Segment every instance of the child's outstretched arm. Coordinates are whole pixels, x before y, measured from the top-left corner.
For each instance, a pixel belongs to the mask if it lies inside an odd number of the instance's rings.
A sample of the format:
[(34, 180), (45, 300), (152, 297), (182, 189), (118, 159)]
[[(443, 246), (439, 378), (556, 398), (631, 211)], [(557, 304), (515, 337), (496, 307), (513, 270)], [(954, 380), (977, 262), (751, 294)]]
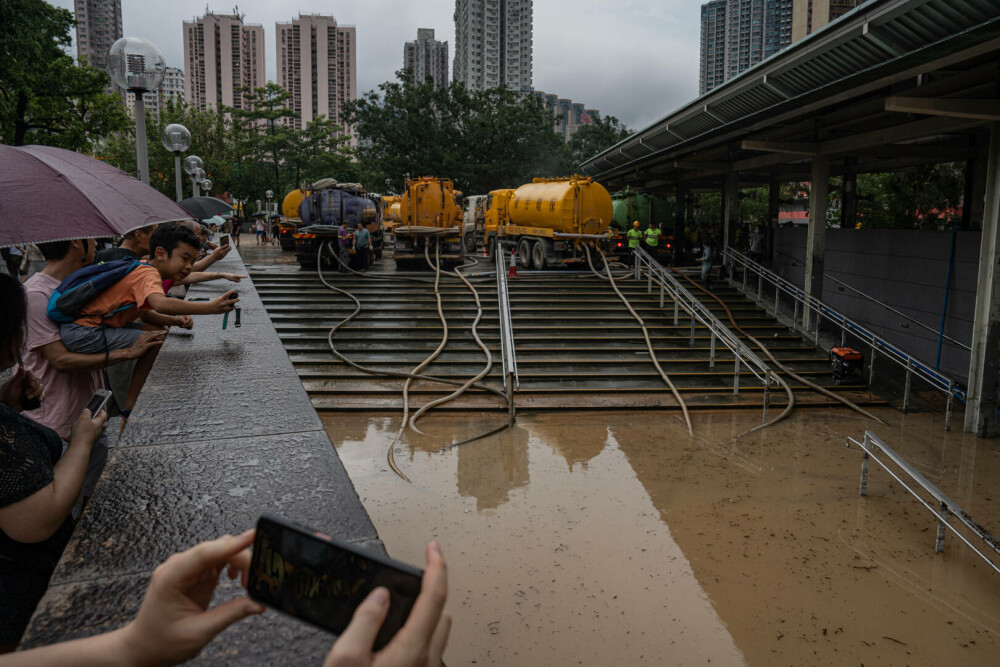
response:
[(166, 315), (190, 315), (219, 314), (231, 311), (239, 301), (237, 293), (231, 290), (225, 294), (209, 302), (192, 302), (168, 297), (164, 294), (153, 294), (148, 297), (147, 302), (151, 309)]
[(226, 279), (232, 282), (238, 282), (247, 276), (230, 273), (219, 273), (197, 272), (193, 272), (184, 278), (175, 282), (175, 285), (187, 285), (221, 279)]

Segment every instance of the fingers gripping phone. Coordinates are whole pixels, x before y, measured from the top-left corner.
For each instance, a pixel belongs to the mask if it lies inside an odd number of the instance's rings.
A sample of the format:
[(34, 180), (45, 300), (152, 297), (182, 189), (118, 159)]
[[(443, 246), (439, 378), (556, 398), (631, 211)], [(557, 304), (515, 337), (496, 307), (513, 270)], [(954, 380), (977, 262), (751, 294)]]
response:
[(406, 621), (419, 594), (423, 572), (411, 566), (301, 527), (275, 516), (263, 515), (258, 522), (247, 589), (251, 598), (321, 628), (339, 635), (349, 624), (356, 608), (375, 587), (382, 586), (390, 591), (390, 606), (387, 617), (375, 640), (374, 649), (379, 650), (386, 645)]
[(99, 412), (105, 408), (112, 394), (112, 392), (102, 389), (98, 389), (85, 407), (91, 412), (91, 417), (96, 416)]
[(229, 246), (230, 244), (230, 237), (228, 234), (224, 234), (219, 236), (220, 239), (219, 244), (221, 246)]

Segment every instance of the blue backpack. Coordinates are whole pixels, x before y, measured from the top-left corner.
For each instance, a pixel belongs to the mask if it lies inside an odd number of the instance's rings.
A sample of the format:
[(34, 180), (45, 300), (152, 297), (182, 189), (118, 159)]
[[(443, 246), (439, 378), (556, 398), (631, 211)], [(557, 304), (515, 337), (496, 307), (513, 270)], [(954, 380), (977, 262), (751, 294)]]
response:
[[(74, 272), (64, 279), (51, 295), (47, 309), (47, 314), (50, 319), (59, 323), (69, 323), (79, 318), (83, 310), (91, 301), (108, 288), (121, 280), (140, 265), (140, 260), (122, 259), (86, 266)], [(127, 304), (115, 310), (117, 312), (131, 307), (136, 304)], [(108, 317), (115, 313), (108, 313), (103, 316)]]

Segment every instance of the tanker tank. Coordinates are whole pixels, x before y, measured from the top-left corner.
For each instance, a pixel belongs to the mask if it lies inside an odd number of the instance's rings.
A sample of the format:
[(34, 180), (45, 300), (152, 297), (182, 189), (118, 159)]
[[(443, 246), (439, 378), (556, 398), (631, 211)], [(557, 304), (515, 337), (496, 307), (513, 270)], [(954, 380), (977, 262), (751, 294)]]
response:
[[(425, 176), (407, 181), (405, 190), (399, 202), (391, 205), (388, 214), (392, 226), (394, 258), (398, 268), (426, 268), (425, 255), (437, 255), (440, 263), (453, 265), (459, 263), (463, 257), (461, 234), (462, 215), (459, 203), (460, 193), (456, 192), (450, 179)], [(439, 246), (435, 252), (433, 243)]]
[[(328, 242), (336, 244), (338, 229), (342, 223), (347, 225), (353, 237), (353, 230), (361, 226), (367, 227), (371, 236), (372, 249), (376, 259), (381, 257), (383, 249), (382, 221), (379, 205), (374, 197), (367, 194), (359, 183), (340, 183), (333, 179), (324, 179), (314, 183), (307, 196), (303, 198), (298, 208), (298, 213), (302, 225), (294, 235), (296, 255), (300, 265), (306, 268), (315, 267), (320, 244)], [(330, 267), (338, 268), (339, 264)]]
[(508, 205), (508, 214), (510, 222), (516, 225), (546, 229), (562, 234), (600, 235), (606, 232), (611, 221), (613, 212), (610, 195), (602, 185), (589, 179), (536, 179), (530, 184), (523, 185), (515, 190)]

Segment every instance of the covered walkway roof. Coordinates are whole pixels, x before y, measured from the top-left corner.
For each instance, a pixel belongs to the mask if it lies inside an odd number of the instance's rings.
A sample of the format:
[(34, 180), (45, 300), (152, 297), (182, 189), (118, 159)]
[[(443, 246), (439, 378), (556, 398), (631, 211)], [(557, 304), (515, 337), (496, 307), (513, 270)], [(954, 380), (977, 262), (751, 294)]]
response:
[(631, 187), (669, 195), (682, 183), (694, 189), (721, 189), (729, 174), (738, 173), (739, 182), (748, 185), (807, 179), (813, 156), (829, 156), (831, 173), (886, 171), (916, 164), (970, 159), (983, 141), (979, 129), (989, 121), (1000, 121), (1000, 4), (995, 0), (871, 0), (834, 22), (582, 164), (580, 169), (612, 189)]

